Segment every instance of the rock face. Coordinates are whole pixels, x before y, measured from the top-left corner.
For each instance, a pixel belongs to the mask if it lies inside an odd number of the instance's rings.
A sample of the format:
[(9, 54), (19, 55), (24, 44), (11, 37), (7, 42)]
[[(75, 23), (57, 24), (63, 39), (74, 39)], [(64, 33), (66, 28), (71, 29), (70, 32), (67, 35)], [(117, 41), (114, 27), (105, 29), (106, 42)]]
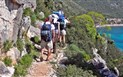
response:
[(0, 77), (12, 77), (12, 75), (13, 75), (15, 70), (14, 67), (6, 67), (4, 63), (0, 61)]
[(4, 63), (0, 61), (0, 77), (1, 75), (1, 74), (5, 74), (9, 73), (9, 71), (6, 67)]
[(17, 60), (19, 60), (21, 56), (20, 55), (20, 51), (15, 47), (14, 47), (10, 49), (11, 50), (7, 52), (7, 56), (11, 58), (12, 59), (12, 63), (14, 66), (17, 62)]
[(1, 29), (0, 27), (0, 34), (1, 42), (3, 42), (9, 39), (10, 40), (14, 40), (12, 41), (16, 42), (19, 28), (20, 24), (22, 19), (23, 9), (29, 7), (33, 10), (36, 8), (36, 0), (0, 0), (0, 23), (1, 21), (0, 25)]

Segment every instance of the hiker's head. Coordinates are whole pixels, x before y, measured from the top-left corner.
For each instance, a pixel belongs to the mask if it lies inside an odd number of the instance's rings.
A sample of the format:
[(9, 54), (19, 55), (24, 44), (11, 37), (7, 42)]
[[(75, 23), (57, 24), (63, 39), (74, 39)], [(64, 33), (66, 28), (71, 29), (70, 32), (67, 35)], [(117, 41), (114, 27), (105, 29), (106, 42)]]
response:
[(49, 15), (48, 17), (48, 21), (52, 22), (53, 18), (52, 19), (52, 15)]

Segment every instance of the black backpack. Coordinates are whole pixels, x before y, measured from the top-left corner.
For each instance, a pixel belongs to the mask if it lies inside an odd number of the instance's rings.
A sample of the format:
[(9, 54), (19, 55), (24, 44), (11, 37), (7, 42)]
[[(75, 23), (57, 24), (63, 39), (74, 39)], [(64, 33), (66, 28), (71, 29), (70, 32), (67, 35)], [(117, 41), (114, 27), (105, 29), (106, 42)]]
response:
[(51, 24), (47, 24), (45, 22), (41, 29), (41, 39), (42, 39), (46, 42), (48, 42), (52, 40), (52, 35), (51, 28)]

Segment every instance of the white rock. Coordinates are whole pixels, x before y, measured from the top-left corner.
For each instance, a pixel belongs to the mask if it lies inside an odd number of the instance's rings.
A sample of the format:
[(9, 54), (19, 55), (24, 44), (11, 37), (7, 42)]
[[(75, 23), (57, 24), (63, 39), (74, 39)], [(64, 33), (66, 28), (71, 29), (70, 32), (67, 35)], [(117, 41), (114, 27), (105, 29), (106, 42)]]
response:
[(21, 57), (27, 54), (27, 52), (25, 48), (24, 49), (21, 54)]
[(43, 12), (40, 12), (39, 15), (41, 18), (44, 18), (45, 16)]
[(17, 10), (12, 10), (10, 14), (11, 14), (11, 20), (12, 20), (16, 17), (17, 13)]
[(17, 61), (20, 57), (20, 51), (15, 47), (14, 47), (10, 49), (11, 50), (7, 52), (7, 56), (9, 56), (12, 60), (12, 64), (16, 64), (16, 59)]
[(15, 71), (14, 67), (7, 67), (10, 72), (11, 73), (1, 75), (1, 77), (12, 77)]

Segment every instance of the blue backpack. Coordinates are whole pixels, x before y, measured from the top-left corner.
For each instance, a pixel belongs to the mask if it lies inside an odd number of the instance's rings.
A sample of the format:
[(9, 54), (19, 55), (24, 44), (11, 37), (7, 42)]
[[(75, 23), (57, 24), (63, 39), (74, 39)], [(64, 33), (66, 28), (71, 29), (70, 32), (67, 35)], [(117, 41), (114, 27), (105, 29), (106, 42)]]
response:
[(58, 15), (59, 19), (57, 20), (60, 22), (64, 22), (65, 18), (64, 14), (61, 14), (57, 11), (55, 11), (52, 13)]
[(49, 42), (53, 39), (52, 38), (51, 25), (52, 24), (47, 24), (45, 22), (41, 29), (41, 40), (42, 38), (45, 42)]

